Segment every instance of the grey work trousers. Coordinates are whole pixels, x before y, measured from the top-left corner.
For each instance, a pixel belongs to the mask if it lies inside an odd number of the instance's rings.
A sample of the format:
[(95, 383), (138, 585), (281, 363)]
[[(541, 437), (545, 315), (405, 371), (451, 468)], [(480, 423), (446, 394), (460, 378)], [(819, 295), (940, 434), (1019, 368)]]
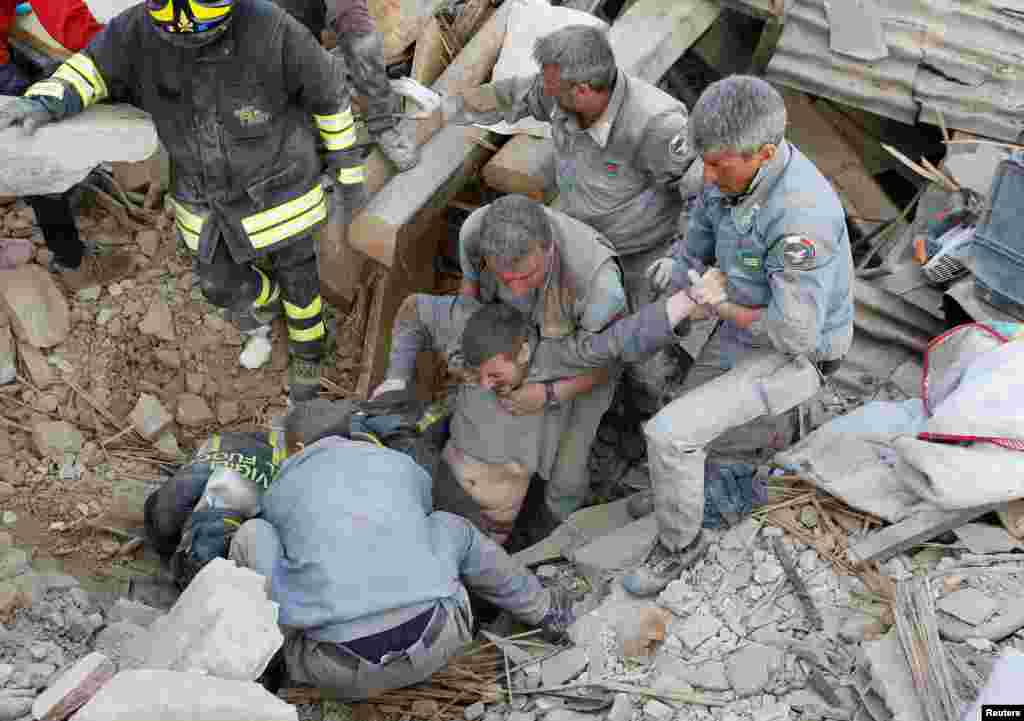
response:
[(719, 334), (716, 330), (700, 354), (686, 381), (682, 395), (666, 406), (644, 426), (660, 542), (670, 550), (679, 550), (695, 540), (703, 521), (705, 462), (709, 452), (724, 455), (740, 454), (758, 449), (781, 449), (790, 443), (792, 422), (786, 412), (813, 397), (822, 385), (817, 367), (805, 358), (782, 355), (769, 345), (758, 346), (741, 355), (731, 369), (724, 368)]
[[(299, 629), (282, 628), (285, 634), (283, 653), (288, 676), (293, 682), (318, 687), (334, 698), (352, 701), (365, 699), (383, 692), (420, 683), (442, 668), (471, 642), (473, 621), (467, 594), (464, 589), (460, 596), (440, 600), (438, 613), (444, 613), (443, 626), (438, 630), (430, 623), (416, 652), (377, 664), (355, 655), (342, 644), (315, 640)], [(550, 592), (539, 584), (523, 567), (489, 539), (474, 530), (480, 547), (470, 560), (462, 564), (463, 580), (482, 597), (497, 605), (516, 609), (516, 617), (528, 623), (539, 623), (551, 606)], [(264, 519), (253, 519), (244, 523), (233, 537), (229, 556), (237, 565), (253, 569), (267, 579), (268, 592), (273, 569), (285, 553), (276, 529)], [(523, 575), (525, 582), (508, 584), (508, 579)], [(467, 523), (462, 519), (450, 515), (451, 522)]]

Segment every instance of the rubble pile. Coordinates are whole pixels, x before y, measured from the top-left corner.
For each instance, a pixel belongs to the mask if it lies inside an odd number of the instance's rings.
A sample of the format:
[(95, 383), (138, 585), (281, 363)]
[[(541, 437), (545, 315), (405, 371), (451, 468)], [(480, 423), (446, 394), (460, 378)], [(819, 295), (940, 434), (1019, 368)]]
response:
[[(287, 352), (283, 332), (278, 332), (272, 362), (255, 372), (238, 366), (243, 337), (221, 310), (208, 304), (194, 281), (191, 257), (177, 239), (170, 216), (158, 214), (153, 227), (126, 223), (107, 210), (83, 201), (77, 219), (83, 241), (105, 251), (129, 251), (135, 259), (136, 273), (130, 278), (68, 294), (47, 268), (50, 257), (30, 207), (19, 201), (0, 205), (0, 249), (28, 244), (32, 249), (0, 274), (0, 447), (0, 526), (20, 537), (32, 538), (39, 552), (62, 560), (71, 572), (103, 573), (140, 524), (144, 491), (158, 481), (162, 465), (179, 462), (215, 428), (223, 431), (266, 427), (266, 418), (284, 407)], [(346, 370), (327, 370), (337, 396), (351, 393), (357, 380), (351, 366)], [(114, 536), (96, 527), (120, 529), (127, 534)]]

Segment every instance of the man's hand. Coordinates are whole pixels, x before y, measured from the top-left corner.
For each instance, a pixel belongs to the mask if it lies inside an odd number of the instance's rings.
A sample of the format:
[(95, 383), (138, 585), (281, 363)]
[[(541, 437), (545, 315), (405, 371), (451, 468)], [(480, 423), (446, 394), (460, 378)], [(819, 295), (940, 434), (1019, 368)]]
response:
[(691, 283), (690, 295), (697, 304), (704, 305), (716, 306), (728, 300), (726, 290), (727, 278), (726, 274), (717, 268), (711, 268), (701, 277), (693, 268), (687, 272)]
[(405, 390), (406, 386), (405, 380), (398, 378), (392, 378), (384, 381), (374, 389), (370, 396), (370, 400), (374, 400), (386, 393), (394, 391), (401, 391)]
[(26, 136), (33, 135), (37, 128), (53, 121), (53, 117), (42, 102), (31, 98), (19, 97), (3, 106), (0, 110), (0, 132), (12, 126), (19, 126), (22, 134)]
[(547, 400), (546, 391), (543, 383), (528, 383), (506, 395), (497, 397), (500, 404), (509, 414), (518, 416), (536, 414), (543, 411)]
[(676, 263), (672, 258), (661, 258), (650, 265), (645, 272), (646, 276), (655, 290), (659, 292), (663, 292), (670, 286)]

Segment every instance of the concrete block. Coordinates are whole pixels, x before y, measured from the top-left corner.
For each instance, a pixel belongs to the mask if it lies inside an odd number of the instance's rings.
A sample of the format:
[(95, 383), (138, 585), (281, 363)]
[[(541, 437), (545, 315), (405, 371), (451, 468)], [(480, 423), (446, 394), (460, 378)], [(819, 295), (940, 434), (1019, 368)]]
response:
[(573, 552), (571, 560), (587, 569), (599, 571), (612, 571), (626, 568), (641, 562), (649, 551), (657, 535), (657, 520), (652, 513), (606, 535), (601, 536)]
[(155, 620), (145, 640), (150, 651), (143, 658), (142, 668), (182, 671), (201, 671), (221, 678), (243, 681), (254, 681), (265, 669), (268, 662), (283, 643), (283, 637), (277, 625), (278, 606), (267, 599), (264, 577), (248, 569), (238, 567), (231, 561), (219, 557), (206, 565), (192, 581), (167, 615)]
[(778, 649), (758, 644), (750, 644), (732, 654), (727, 660), (726, 670), (731, 686), (740, 697), (750, 696), (759, 693), (774, 680), (783, 665), (783, 653)]
[(261, 685), (251, 682), (231, 680), (203, 674), (148, 669), (121, 672), (103, 687), (75, 716), (75, 721), (251, 721), (298, 721), (297, 709), (266, 691)]
[(542, 667), (543, 686), (555, 686), (563, 684), (576, 677), (585, 669), (589, 662), (586, 649), (579, 647), (574, 647), (543, 662)]
[(130, 419), (136, 431), (147, 440), (152, 440), (156, 438), (175, 420), (155, 396), (142, 393), (135, 407), (130, 415)]
[(32, 714), (37, 721), (63, 721), (92, 698), (100, 688), (114, 677), (116, 670), (112, 661), (102, 654), (93, 652), (81, 659), (57, 679), (55, 683), (35, 700), (32, 706)]
[(11, 270), (0, 271), (0, 309), (6, 313), (16, 336), (21, 340), (36, 348), (47, 348), (57, 345), (65, 340), (70, 328), (69, 308), (63, 294), (47, 271), (39, 265), (31, 264)]
[(937, 605), (938, 609), (975, 626), (982, 624), (999, 608), (999, 603), (977, 589), (968, 587), (954, 592), (941, 599)]

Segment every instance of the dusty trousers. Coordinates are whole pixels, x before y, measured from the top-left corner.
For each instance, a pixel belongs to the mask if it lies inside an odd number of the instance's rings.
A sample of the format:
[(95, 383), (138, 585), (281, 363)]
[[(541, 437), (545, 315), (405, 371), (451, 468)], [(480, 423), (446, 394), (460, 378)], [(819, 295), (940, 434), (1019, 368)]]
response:
[(822, 385), (817, 367), (804, 357), (782, 355), (765, 342), (740, 355), (733, 368), (727, 368), (721, 353), (720, 332), (716, 330), (700, 354), (686, 381), (682, 395), (659, 411), (644, 427), (660, 542), (670, 550), (682, 549), (695, 539), (703, 523), (705, 462), (710, 452), (727, 456), (783, 448), (792, 440), (792, 419), (787, 412), (813, 397)]
[(239, 263), (233, 261), (226, 242), (219, 242), (210, 262), (197, 261), (194, 269), (205, 297), (211, 304), (230, 310), (244, 331), (269, 322), (283, 310), (288, 324), (290, 354), (311, 361), (317, 361), (323, 357), (326, 332), (323, 316), (316, 250), (319, 232), (291, 242), (284, 248), (261, 258), (259, 264)]

